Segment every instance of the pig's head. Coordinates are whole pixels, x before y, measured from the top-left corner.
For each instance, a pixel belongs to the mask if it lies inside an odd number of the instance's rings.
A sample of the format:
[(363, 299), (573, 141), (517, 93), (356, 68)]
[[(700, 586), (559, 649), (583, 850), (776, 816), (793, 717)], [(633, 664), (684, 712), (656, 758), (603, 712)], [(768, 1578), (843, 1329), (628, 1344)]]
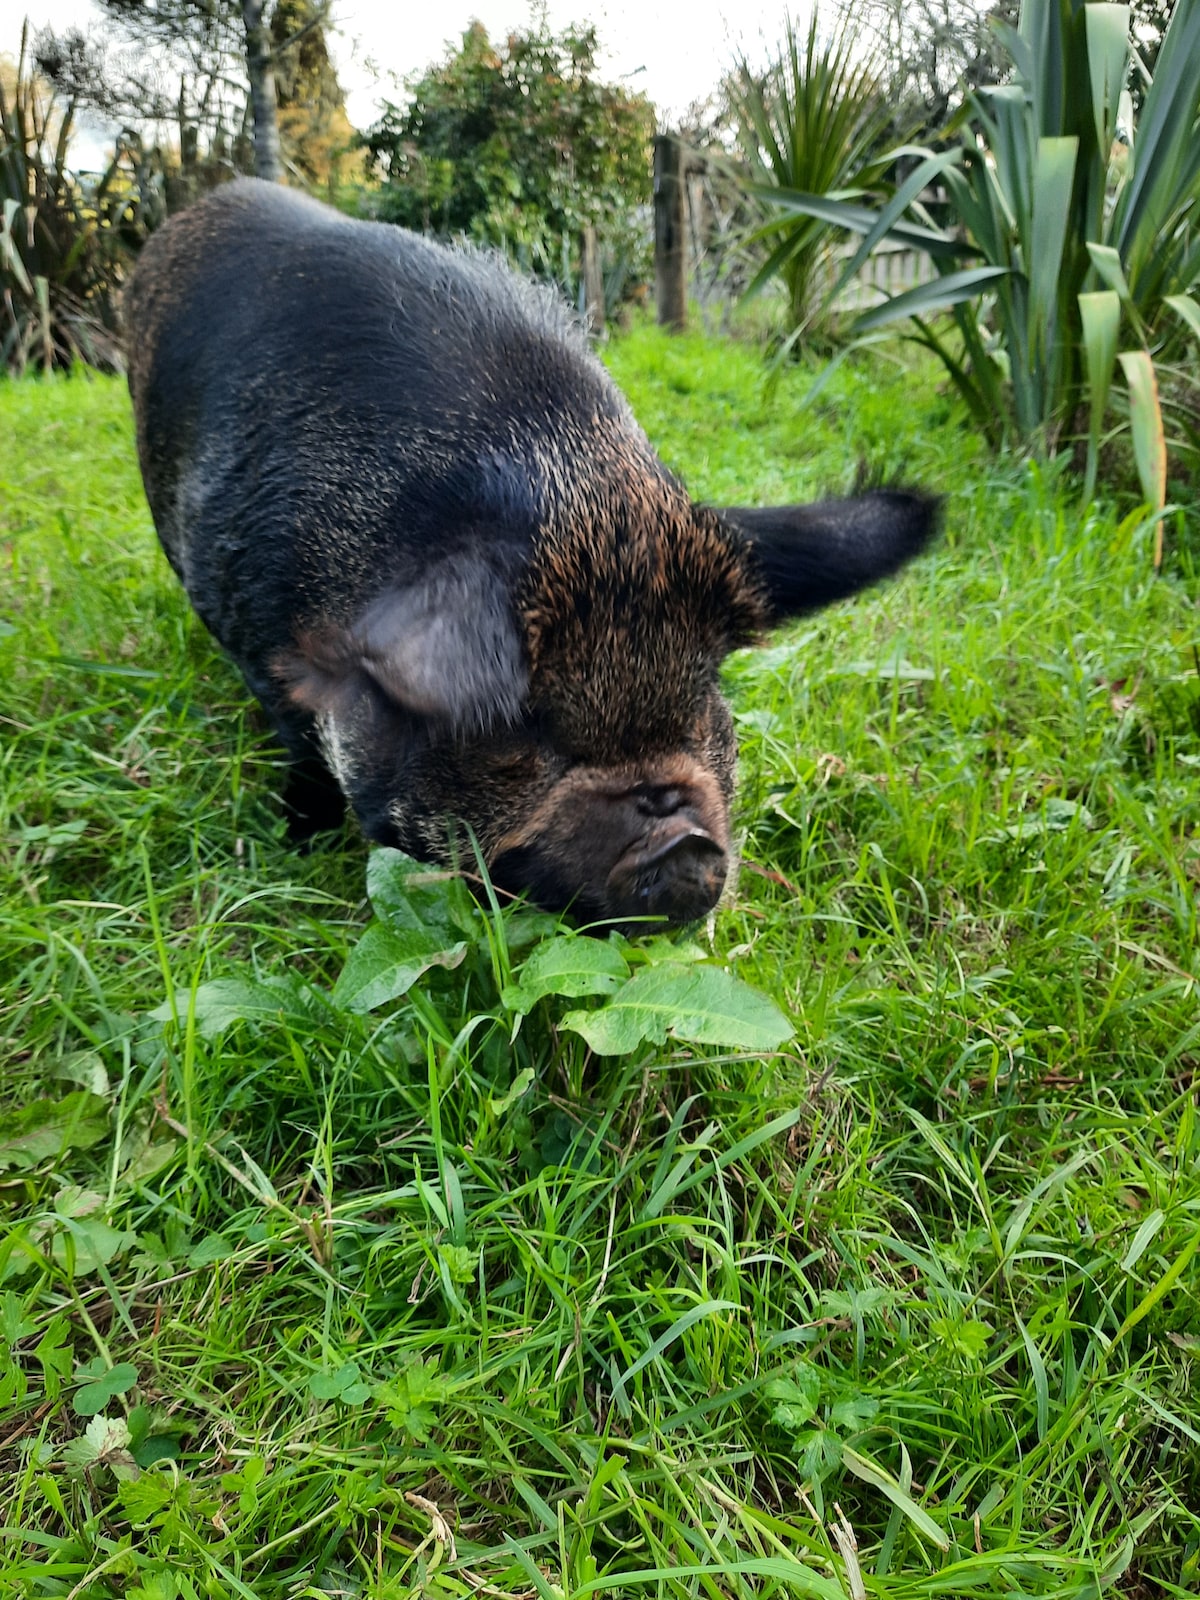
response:
[(897, 569), (926, 543), (936, 524), (936, 502), (912, 492), (878, 491), (849, 500), (771, 510), (698, 508), (656, 462), (657, 472), (640, 472), (545, 521), (532, 544), (487, 527), (464, 531), (415, 579), (383, 592), (342, 628), (313, 627), (285, 666), (292, 702), (314, 713), (328, 760), (370, 836), (429, 859), (461, 849), (448, 818), (470, 826), (498, 887), (586, 921), (656, 918), (682, 925), (714, 908), (729, 876), (736, 745), (732, 720), (717, 677), (729, 651), (758, 641), (773, 624), (847, 596)]

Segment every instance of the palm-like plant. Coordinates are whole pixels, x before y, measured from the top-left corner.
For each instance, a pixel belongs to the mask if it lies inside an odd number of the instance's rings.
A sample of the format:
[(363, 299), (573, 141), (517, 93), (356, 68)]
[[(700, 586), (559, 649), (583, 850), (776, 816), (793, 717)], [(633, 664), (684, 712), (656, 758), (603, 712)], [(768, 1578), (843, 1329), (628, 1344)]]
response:
[[(892, 116), (877, 75), (852, 26), (844, 22), (830, 38), (822, 39), (815, 12), (802, 45), (789, 21), (783, 48), (764, 73), (755, 73), (743, 58), (728, 85), (729, 99), (737, 119), (739, 144), (756, 190), (763, 197), (799, 191), (843, 200), (871, 191), (888, 167), (882, 148)], [(782, 206), (753, 235), (771, 247), (748, 292), (755, 293), (772, 278), (781, 278), (787, 293), (788, 328), (793, 340), (803, 338), (828, 306), (834, 277), (829, 268), (832, 239), (827, 225)]]
[[(853, 230), (864, 237), (842, 276), (848, 280), (880, 239), (893, 238), (930, 253), (940, 276), (860, 315), (851, 331), (859, 334), (912, 317), (915, 337), (938, 353), (982, 428), (996, 441), (1012, 440), (1047, 454), (1086, 414), (1088, 446), (1087, 493), (1094, 485), (1108, 404), (1118, 369), (1123, 377), (1143, 492), (1156, 509), (1165, 502), (1166, 442), (1156, 376), (1200, 330), (1200, 0), (1177, 1), (1135, 129), (1125, 83), (1138, 65), (1131, 42), (1129, 5), (1075, 0), (1024, 0), (1018, 29), (999, 29), (1013, 61), (1012, 82), (969, 95), (961, 144), (945, 152), (929, 152), (879, 208), (796, 190), (774, 196), (779, 210)], [(944, 184), (953, 203), (958, 229), (938, 229), (921, 209), (920, 194), (935, 178)], [(949, 309), (956, 325), (957, 342), (927, 318)]]

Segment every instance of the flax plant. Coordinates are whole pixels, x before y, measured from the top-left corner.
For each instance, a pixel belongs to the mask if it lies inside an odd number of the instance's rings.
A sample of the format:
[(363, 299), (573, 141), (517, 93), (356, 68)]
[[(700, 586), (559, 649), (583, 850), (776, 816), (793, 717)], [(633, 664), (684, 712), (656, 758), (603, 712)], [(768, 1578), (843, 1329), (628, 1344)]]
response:
[(83, 362), (107, 371), (119, 369), (121, 360), (116, 301), (131, 255), (161, 211), (160, 199), (143, 170), (136, 138), (124, 133), (103, 175), (84, 185), (71, 166), (69, 151), (75, 127), (75, 102), (61, 103), (30, 66), (29, 23), (25, 23), (15, 75), (9, 90), (0, 81), (0, 372), (22, 373), (27, 367), (46, 371)]
[[(759, 195), (770, 201), (796, 191), (842, 199), (872, 190), (889, 165), (883, 154), (891, 113), (870, 56), (863, 53), (855, 28), (844, 21), (830, 39), (822, 39), (815, 12), (803, 42), (788, 22), (783, 47), (765, 73), (755, 73), (743, 58), (728, 89), (739, 127), (738, 140)], [(787, 324), (792, 343), (807, 337), (819, 326), (828, 309), (835, 275), (830, 269), (831, 237), (826, 225), (785, 205), (771, 205), (768, 218), (752, 237), (771, 247), (747, 292), (754, 294), (776, 276), (784, 283), (787, 299)]]
[[(1178, 0), (1135, 126), (1127, 83), (1142, 67), (1131, 38), (1129, 5), (1074, 0), (1024, 0), (1017, 29), (999, 27), (1013, 64), (1011, 82), (968, 94), (961, 142), (945, 152), (926, 151), (905, 181), (878, 207), (811, 191), (777, 189), (769, 197), (781, 214), (834, 225), (863, 236), (840, 279), (848, 282), (880, 240), (892, 239), (929, 254), (939, 273), (935, 281), (889, 298), (859, 316), (850, 332), (860, 335), (910, 317), (915, 338), (939, 355), (980, 429), (996, 444), (1018, 444), (1046, 456), (1082, 429), (1087, 437), (1086, 495), (1093, 493), (1115, 387), (1123, 389), (1143, 495), (1156, 511), (1165, 504), (1168, 440), (1158, 381), (1200, 330), (1200, 0)], [(934, 182), (944, 185), (953, 208), (953, 224), (944, 228), (933, 225), (920, 198)], [(957, 337), (930, 318), (949, 310)]]

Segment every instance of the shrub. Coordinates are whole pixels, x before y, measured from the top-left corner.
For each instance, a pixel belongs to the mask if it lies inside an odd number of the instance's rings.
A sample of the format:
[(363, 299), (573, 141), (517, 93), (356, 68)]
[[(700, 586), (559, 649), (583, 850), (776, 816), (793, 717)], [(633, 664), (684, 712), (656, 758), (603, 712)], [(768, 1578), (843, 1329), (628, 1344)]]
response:
[(645, 98), (600, 82), (596, 75), (597, 34), (588, 26), (553, 35), (543, 19), (496, 47), (478, 22), (464, 33), (461, 47), (408, 84), (412, 98), (404, 109), (388, 104), (380, 121), (363, 136), (372, 164), (385, 181), (377, 212), (383, 219), (442, 236), (465, 235), (503, 250), (528, 270), (571, 286), (577, 277), (579, 236), (586, 226), (595, 226), (611, 257), (623, 259), (628, 273), (643, 270), (646, 249), (644, 211), (650, 200), (650, 146), (654, 113)]

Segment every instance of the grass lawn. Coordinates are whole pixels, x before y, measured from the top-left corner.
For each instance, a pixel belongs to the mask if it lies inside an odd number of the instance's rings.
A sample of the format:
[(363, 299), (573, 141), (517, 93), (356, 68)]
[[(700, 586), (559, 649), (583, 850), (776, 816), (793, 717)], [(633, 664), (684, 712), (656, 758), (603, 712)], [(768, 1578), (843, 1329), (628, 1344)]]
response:
[[(1067, 480), (985, 455), (930, 368), (883, 357), (841, 370), (806, 414), (807, 375), (793, 371), (768, 398), (753, 350), (640, 330), (608, 356), (652, 438), (697, 494), (720, 503), (810, 498), (851, 487), (859, 460), (948, 494), (946, 538), (898, 583), (805, 622), (727, 668), (742, 740), (740, 888), (710, 926), (670, 945), (581, 942), (611, 965), (564, 996), (534, 979), (578, 947), (542, 915), (478, 911), (457, 883), (411, 879), (395, 858), (372, 858), (373, 926), (357, 836), (305, 858), (288, 848), (272, 792), (281, 774), (258, 715), (192, 615), (154, 544), (119, 381), (0, 382), (0, 1224), (0, 1597), (498, 1596), (894, 1597), (1191, 1596), (1200, 1591), (1200, 951), (1200, 625), (1197, 574), (1182, 518), (1168, 524), (1166, 570), (1152, 575), (1153, 534), (1129, 508), (1080, 510)], [(772, 997), (794, 1030), (779, 1050), (726, 1050), (676, 1039), (601, 1055), (586, 1040), (621, 972), (716, 975), (721, 968)]]

